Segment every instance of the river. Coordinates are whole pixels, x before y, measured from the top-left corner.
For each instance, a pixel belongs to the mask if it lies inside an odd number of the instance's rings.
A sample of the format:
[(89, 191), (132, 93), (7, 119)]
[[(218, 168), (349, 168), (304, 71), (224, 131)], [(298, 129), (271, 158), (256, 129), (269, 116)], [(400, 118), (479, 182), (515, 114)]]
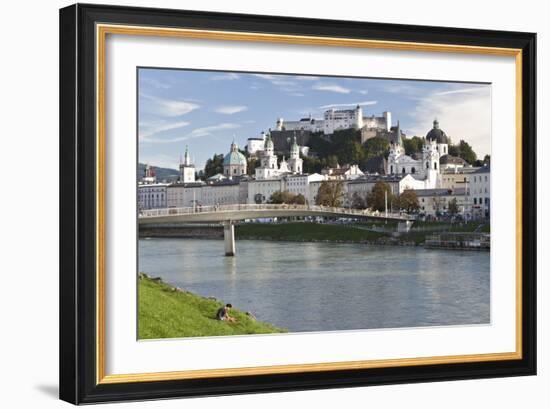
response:
[(139, 270), (153, 276), (159, 276), (166, 282), (203, 296), (213, 296), (242, 310), (252, 312), (258, 319), (287, 329), (292, 332), (411, 327), (446, 325), (485, 324), (490, 322), (490, 252), (435, 250), (412, 247), (374, 246), (359, 244), (277, 242), (256, 240), (236, 240), (237, 257), (224, 257), (224, 240), (158, 238), (139, 240)]

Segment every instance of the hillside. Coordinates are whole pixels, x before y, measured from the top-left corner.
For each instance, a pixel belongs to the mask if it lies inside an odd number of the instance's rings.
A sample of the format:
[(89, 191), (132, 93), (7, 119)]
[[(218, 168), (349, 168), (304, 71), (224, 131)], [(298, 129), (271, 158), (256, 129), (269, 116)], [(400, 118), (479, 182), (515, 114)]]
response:
[[(164, 181), (171, 182), (176, 181), (179, 175), (179, 171), (175, 169), (158, 167), (156, 166), (152, 166), (156, 173), (157, 181), (161, 182)], [(144, 173), (145, 168), (145, 164), (141, 163), (138, 163), (137, 179), (140, 180)]]

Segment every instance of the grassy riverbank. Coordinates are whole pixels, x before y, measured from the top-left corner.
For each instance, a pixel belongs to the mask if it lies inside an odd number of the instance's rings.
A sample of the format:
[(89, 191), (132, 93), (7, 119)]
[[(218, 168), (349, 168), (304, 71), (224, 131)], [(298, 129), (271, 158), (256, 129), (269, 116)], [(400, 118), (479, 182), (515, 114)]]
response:
[[(422, 245), (428, 236), (438, 232), (489, 232), (490, 226), (479, 222), (457, 223), (452, 224), (448, 222), (416, 222), (409, 232), (396, 235), (397, 222), (380, 223), (328, 224), (323, 224), (304, 222), (291, 222), (289, 223), (253, 223), (237, 225), (235, 232), (237, 239), (253, 239), (283, 241), (310, 242), (314, 241), (341, 242), (404, 245)], [(383, 228), (387, 231), (372, 231), (374, 227)]]
[(196, 295), (187, 291), (175, 288), (157, 279), (153, 279), (140, 273), (138, 288), (138, 339), (147, 339), (229, 335), (260, 334), (286, 332), (285, 330), (266, 323), (260, 322), (249, 316), (244, 312), (234, 308), (229, 313), (236, 318), (236, 323), (215, 320), (217, 310), (223, 305), (221, 301)]
[(386, 233), (375, 232), (360, 228), (346, 225), (310, 223), (284, 223), (276, 224), (266, 223), (264, 224), (258, 223), (237, 225), (235, 232), (237, 239), (264, 239), (286, 241), (323, 241), (366, 242), (373, 241), (386, 236)]

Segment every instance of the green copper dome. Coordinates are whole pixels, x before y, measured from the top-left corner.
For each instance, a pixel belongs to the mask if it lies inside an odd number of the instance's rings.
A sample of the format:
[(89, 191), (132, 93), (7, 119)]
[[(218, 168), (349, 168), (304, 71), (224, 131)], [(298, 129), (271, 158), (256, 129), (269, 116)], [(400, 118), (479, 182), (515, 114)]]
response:
[(245, 156), (242, 153), (238, 151), (238, 147), (234, 141), (231, 145), (231, 150), (224, 158), (223, 165), (225, 166), (236, 165), (246, 165), (247, 163)]

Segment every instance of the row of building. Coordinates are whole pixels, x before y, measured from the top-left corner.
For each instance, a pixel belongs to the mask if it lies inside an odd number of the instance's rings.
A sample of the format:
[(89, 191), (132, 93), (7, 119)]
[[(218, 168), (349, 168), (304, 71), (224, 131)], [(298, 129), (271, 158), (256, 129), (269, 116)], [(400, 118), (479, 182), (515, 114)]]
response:
[(341, 180), (343, 185), (343, 207), (351, 206), (356, 195), (365, 197), (379, 181), (387, 183), (396, 196), (407, 190), (415, 190), (419, 201), (419, 213), (429, 216), (438, 216), (448, 212), (450, 202), (456, 200), (459, 212), (466, 219), (488, 218), (490, 213), (490, 167), (474, 168), (461, 159), (448, 155), (449, 139), (435, 119), (432, 129), (427, 133), (422, 152), (415, 157), (406, 156), (398, 123), (396, 137), (392, 140), (384, 174), (362, 172), (357, 165), (325, 169), (322, 173), (303, 174), (302, 151), (295, 136), (291, 142), (289, 159), (278, 160), (270, 133), (265, 134), (262, 149), (255, 152), (260, 161), (253, 177), (247, 175), (247, 160), (234, 141), (231, 145), (229, 153), (224, 157), (223, 172), (204, 181), (195, 181), (195, 167), (191, 162), (188, 148), (181, 163), (179, 181), (175, 183), (155, 183), (150, 167), (146, 167), (146, 172), (138, 189), (138, 209), (214, 206), (218, 205), (267, 203), (274, 192), (285, 191), (303, 195), (307, 203), (315, 204), (320, 185), (326, 180)]

